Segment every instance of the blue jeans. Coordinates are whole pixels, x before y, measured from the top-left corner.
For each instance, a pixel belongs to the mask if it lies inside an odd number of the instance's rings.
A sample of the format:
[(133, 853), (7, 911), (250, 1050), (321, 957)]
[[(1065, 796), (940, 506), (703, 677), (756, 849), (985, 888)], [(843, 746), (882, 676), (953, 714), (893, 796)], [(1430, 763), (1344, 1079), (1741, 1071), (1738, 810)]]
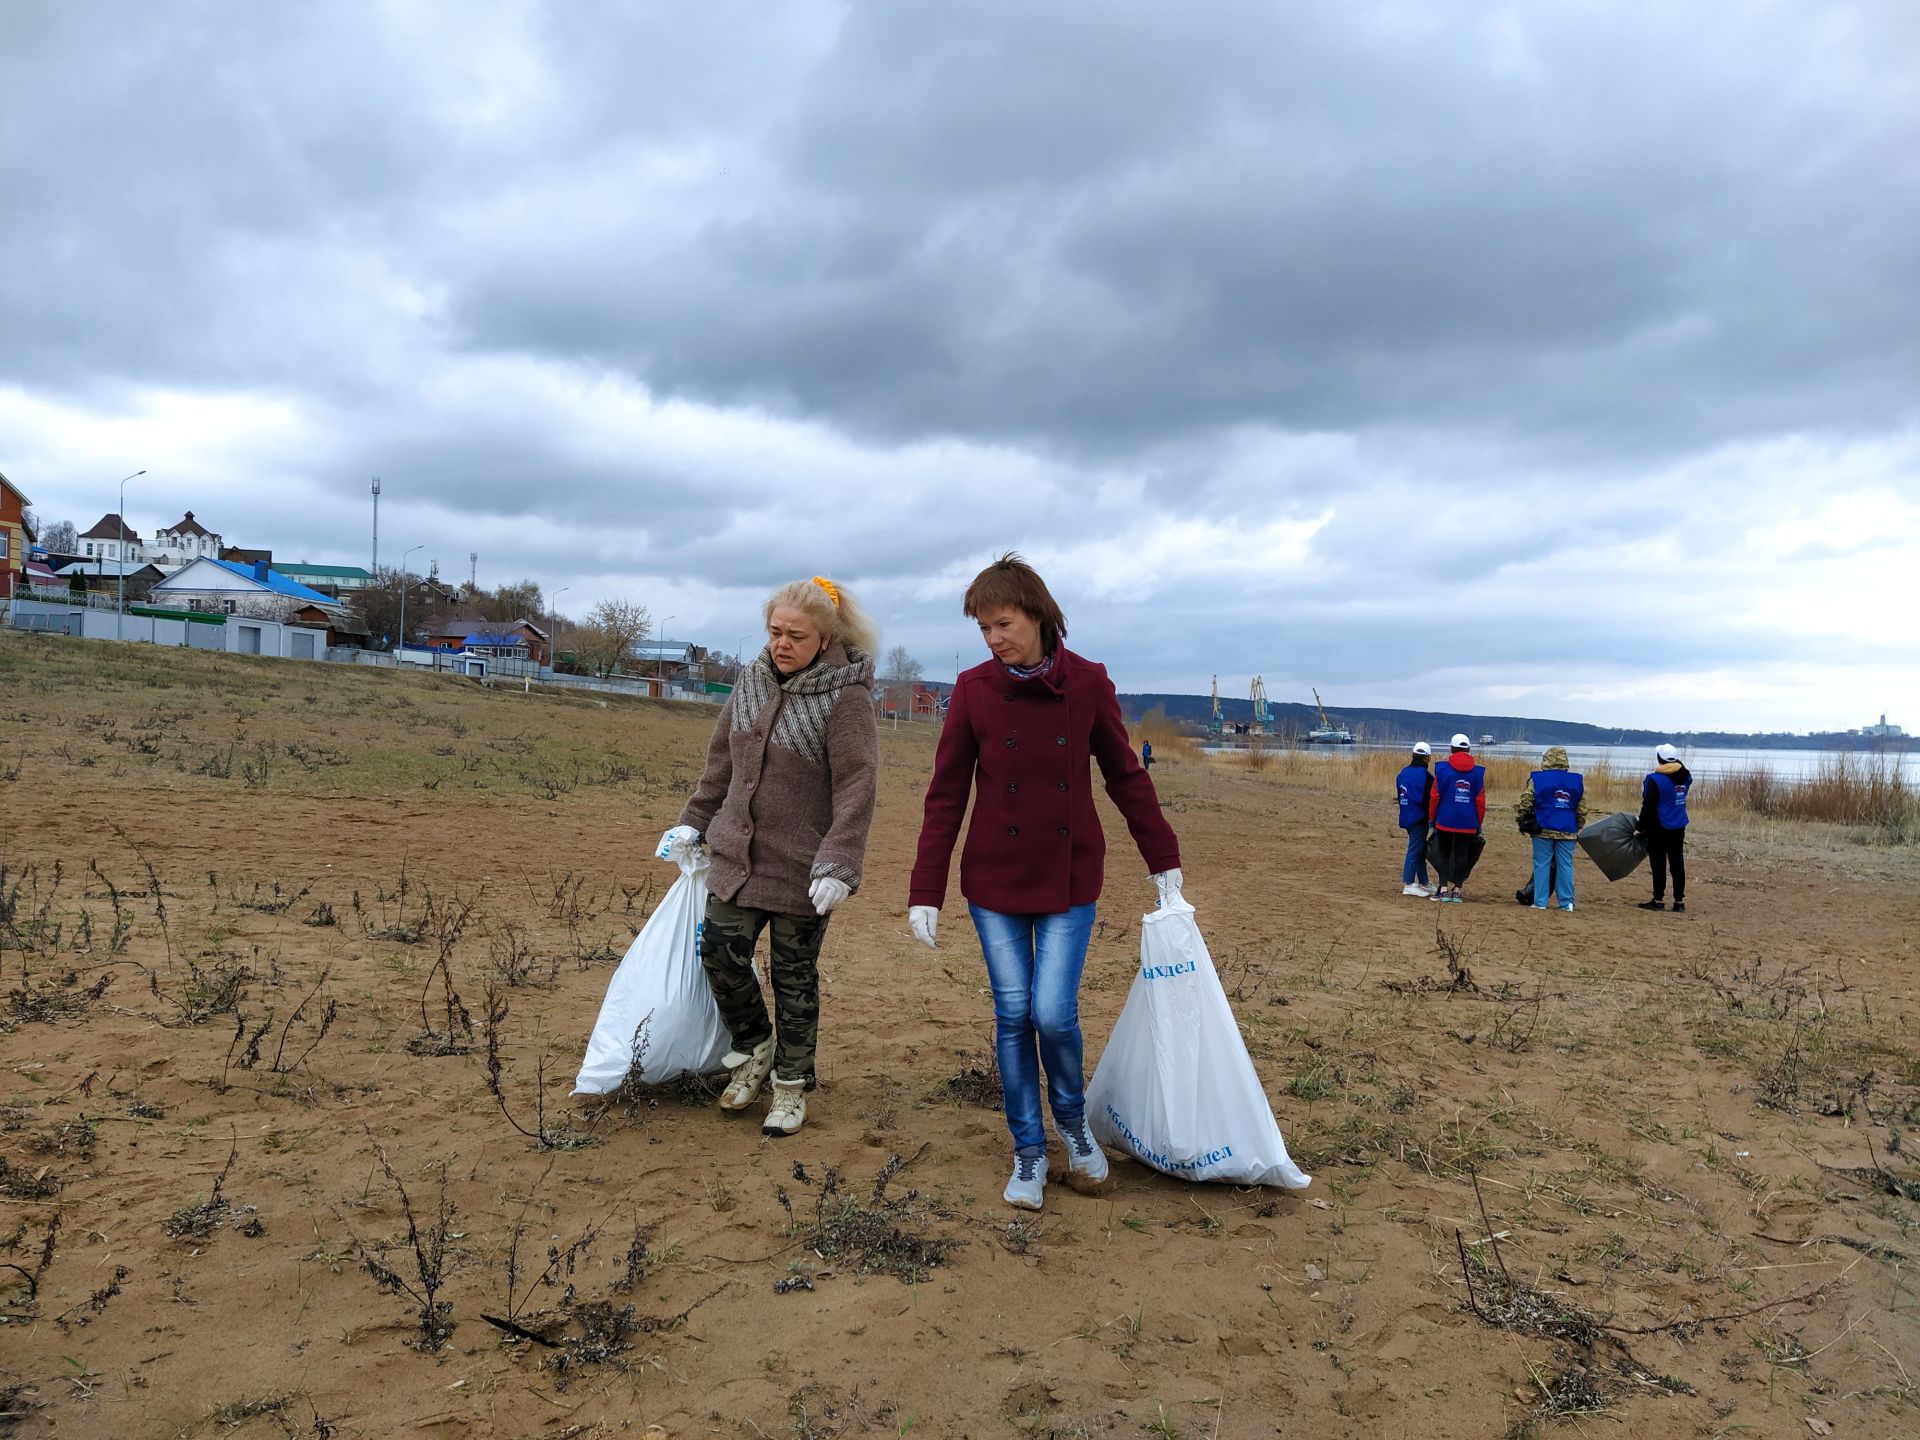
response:
[(1562, 907), (1571, 908), (1575, 900), (1573, 874), (1575, 843), (1574, 839), (1557, 839), (1535, 836), (1532, 840), (1533, 866), (1533, 888), (1535, 908), (1547, 908), (1549, 887)]
[(1044, 1154), (1045, 1138), (1039, 1091), (1039, 1070), (1044, 1065), (1050, 1105), (1056, 1124), (1067, 1130), (1078, 1126), (1084, 1118), (1083, 1042), (1079, 1023), (1078, 991), (1097, 907), (1088, 903), (1057, 914), (1009, 915), (969, 905), (988, 969), (995, 1010), (995, 1046), (1008, 1125), (1018, 1152)]
[(1407, 829), (1407, 846), (1403, 869), (1403, 884), (1419, 883), (1424, 886), (1428, 883), (1426, 856), (1428, 826), (1423, 823)]

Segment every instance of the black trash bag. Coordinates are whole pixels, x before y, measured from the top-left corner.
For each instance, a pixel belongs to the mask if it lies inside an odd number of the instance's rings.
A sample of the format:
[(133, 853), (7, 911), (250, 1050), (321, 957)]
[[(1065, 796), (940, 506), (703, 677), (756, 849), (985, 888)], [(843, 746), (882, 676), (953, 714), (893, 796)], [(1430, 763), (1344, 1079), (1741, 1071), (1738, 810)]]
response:
[[(1463, 881), (1471, 876), (1472, 872), (1485, 849), (1487, 843), (1483, 834), (1476, 832), (1471, 836), (1464, 874), (1459, 878)], [(1437, 848), (1437, 838), (1440, 832), (1431, 827), (1428, 832), (1428, 853), (1430, 861)]]
[[(1520, 905), (1533, 906), (1535, 899), (1534, 879), (1530, 873), (1526, 883), (1515, 892), (1515, 899)], [(1548, 882), (1550, 896), (1555, 888), (1557, 879), (1558, 857), (1557, 855), (1550, 861)]]
[(1618, 881), (1628, 876), (1646, 859), (1647, 849), (1643, 838), (1635, 833), (1636, 817), (1629, 813), (1621, 812), (1604, 817), (1587, 825), (1577, 836), (1579, 846), (1610, 881)]

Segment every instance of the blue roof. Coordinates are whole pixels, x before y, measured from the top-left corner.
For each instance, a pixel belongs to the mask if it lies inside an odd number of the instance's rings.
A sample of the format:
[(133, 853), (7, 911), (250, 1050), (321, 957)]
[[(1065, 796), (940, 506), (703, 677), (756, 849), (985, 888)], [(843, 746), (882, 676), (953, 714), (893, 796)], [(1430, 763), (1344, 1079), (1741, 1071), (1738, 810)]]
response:
[(211, 557), (203, 557), (206, 563), (216, 565), (235, 575), (264, 585), (275, 593), (286, 597), (334, 605), (339, 602), (269, 568), (266, 571), (264, 580), (257, 574), (254, 566), (226, 561)]
[(474, 632), (465, 636), (463, 642), (466, 646), (488, 646), (506, 648), (529, 645), (528, 638), (523, 634), (516, 631), (502, 632)]

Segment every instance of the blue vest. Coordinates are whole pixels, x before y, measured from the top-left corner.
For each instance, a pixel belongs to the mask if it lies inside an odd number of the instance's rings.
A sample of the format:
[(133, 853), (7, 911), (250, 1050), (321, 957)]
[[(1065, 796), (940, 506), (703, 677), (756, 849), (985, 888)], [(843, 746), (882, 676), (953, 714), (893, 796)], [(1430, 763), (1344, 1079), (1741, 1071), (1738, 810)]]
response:
[(1478, 832), (1482, 825), (1475, 801), (1485, 787), (1485, 766), (1476, 765), (1464, 773), (1448, 765), (1437, 769), (1435, 782), (1439, 787), (1439, 802), (1433, 821), (1436, 828), (1458, 832)]
[(1543, 831), (1574, 833), (1578, 830), (1578, 814), (1584, 788), (1583, 775), (1563, 770), (1534, 771), (1531, 778), (1533, 788), (1535, 817)]
[(1396, 780), (1399, 811), (1399, 826), (1403, 829), (1424, 828), (1428, 822), (1428, 795), (1433, 776), (1426, 766), (1410, 764), (1400, 771)]
[(1650, 777), (1655, 785), (1658, 804), (1657, 814), (1660, 825), (1667, 830), (1684, 829), (1688, 824), (1687, 797), (1689, 786), (1685, 784), (1676, 784), (1672, 776), (1655, 771)]

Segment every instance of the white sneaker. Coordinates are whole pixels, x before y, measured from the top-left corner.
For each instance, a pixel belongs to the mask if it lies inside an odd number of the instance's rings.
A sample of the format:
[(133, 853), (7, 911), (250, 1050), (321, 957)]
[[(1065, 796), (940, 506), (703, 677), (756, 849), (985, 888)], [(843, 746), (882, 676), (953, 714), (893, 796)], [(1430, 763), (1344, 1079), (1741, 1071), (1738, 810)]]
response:
[(748, 1054), (732, 1050), (721, 1060), (732, 1072), (731, 1081), (719, 1100), (720, 1109), (732, 1111), (743, 1110), (753, 1103), (772, 1067), (775, 1039), (771, 1036)]
[(1055, 1125), (1066, 1147), (1069, 1163), (1068, 1184), (1083, 1193), (1096, 1193), (1107, 1180), (1110, 1172), (1108, 1158), (1095, 1140), (1086, 1121), (1083, 1117), (1076, 1131)]
[(1013, 1173), (1002, 1196), (1009, 1206), (1035, 1211), (1043, 1210), (1044, 1203), (1044, 1187), (1048, 1171), (1048, 1161), (1044, 1154), (1037, 1156), (1016, 1155)]
[(782, 1137), (796, 1134), (804, 1123), (806, 1112), (806, 1080), (786, 1080), (776, 1077), (772, 1080), (773, 1100), (763, 1125), (763, 1133), (769, 1136)]
[(1402, 894), (1406, 896), (1413, 896), (1421, 898), (1427, 898), (1431, 896), (1432, 892), (1431, 888), (1417, 883), (1409, 883), (1403, 887)]

